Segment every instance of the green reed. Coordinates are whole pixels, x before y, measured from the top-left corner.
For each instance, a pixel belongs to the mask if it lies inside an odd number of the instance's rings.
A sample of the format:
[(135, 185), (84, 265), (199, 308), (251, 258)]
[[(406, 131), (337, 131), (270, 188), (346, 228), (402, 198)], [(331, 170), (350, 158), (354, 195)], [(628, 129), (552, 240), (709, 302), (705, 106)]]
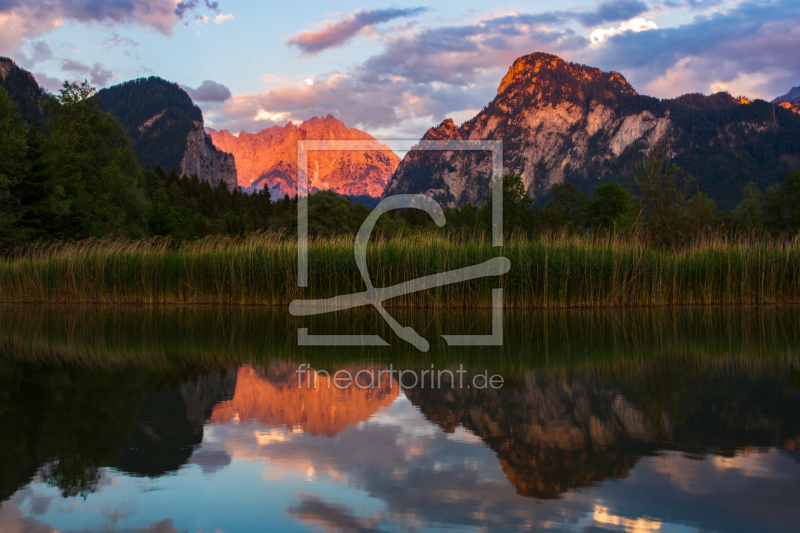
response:
[[(649, 248), (634, 238), (551, 235), (535, 239), (511, 238), (499, 249), (484, 241), (473, 242), (427, 234), (402, 239), (377, 239), (369, 245), (367, 257), (371, 279), (375, 287), (383, 287), (428, 275), (482, 263), (492, 257), (505, 256), (512, 262), (511, 271), (501, 279), (492, 277), (411, 294), (386, 302), (390, 306), (419, 307), (489, 307), (492, 288), (504, 287), (506, 307), (529, 308), (574, 308), (722, 304), (800, 303), (800, 240), (775, 241), (749, 236), (732, 237), (710, 236), (698, 239), (690, 247), (672, 253)], [(35, 246), (0, 261), (0, 303), (100, 303), (285, 305), (297, 298), (324, 298), (366, 289), (355, 263), (352, 239), (345, 237), (312, 241), (309, 247), (309, 288), (296, 287), (297, 247), (294, 241), (270, 234), (257, 234), (242, 238), (212, 238), (176, 246), (168, 240), (128, 241), (103, 240)]]

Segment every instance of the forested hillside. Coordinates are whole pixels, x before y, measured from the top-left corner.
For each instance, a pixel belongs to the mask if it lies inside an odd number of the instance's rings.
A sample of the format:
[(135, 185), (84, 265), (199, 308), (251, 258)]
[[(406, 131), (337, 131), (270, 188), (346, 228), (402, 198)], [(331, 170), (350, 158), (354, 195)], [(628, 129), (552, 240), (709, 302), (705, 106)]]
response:
[(203, 121), (202, 112), (180, 86), (157, 77), (137, 79), (101, 90), (97, 94), (100, 108), (118, 118), (123, 125), (131, 140), (134, 149), (139, 156), (143, 165), (153, 168), (160, 166), (167, 169), (179, 168), (187, 146), (187, 138), (195, 123)]
[(0, 86), (6, 89), (22, 117), (27, 123), (39, 123), (43, 118), (44, 113), (43, 104), (47, 95), (39, 86), (33, 76), (28, 72), (18, 67), (14, 61), (5, 57), (0, 57)]

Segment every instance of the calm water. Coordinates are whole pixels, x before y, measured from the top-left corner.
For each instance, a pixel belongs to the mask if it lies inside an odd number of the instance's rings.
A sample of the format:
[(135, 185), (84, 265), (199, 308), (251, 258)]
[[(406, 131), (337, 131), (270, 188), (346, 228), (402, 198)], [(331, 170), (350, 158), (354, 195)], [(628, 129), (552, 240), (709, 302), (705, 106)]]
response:
[[(800, 308), (694, 309), (635, 311), (505, 313), (505, 346), (495, 348), (449, 349), (437, 339), (440, 334), (490, 333), (489, 312), (393, 313), (401, 323), (412, 325), (432, 342), (427, 355), (401, 344), (371, 312), (344, 314), (297, 322), (283, 309), (61, 307), (0, 307), (0, 532), (81, 531), (322, 531), (341, 532), (382, 531), (796, 531), (800, 515)], [(402, 369), (467, 369), (463, 383), (445, 380), (441, 388), (401, 386), (388, 378), (372, 387), (329, 388), (323, 372), (315, 389), (298, 384), (297, 366), (304, 363), (315, 371)], [(297, 348), (297, 326), (315, 333), (379, 333), (394, 346), (386, 348)], [(485, 371), (504, 377), (502, 389), (459, 386)]]

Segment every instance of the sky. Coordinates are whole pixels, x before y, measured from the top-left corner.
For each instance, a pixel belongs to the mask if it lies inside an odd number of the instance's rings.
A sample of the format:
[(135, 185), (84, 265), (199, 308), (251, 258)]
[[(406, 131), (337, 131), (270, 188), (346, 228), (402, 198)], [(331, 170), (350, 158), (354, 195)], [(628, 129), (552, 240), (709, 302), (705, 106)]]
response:
[(98, 89), (153, 74), (182, 85), (202, 109), (207, 127), (250, 132), (330, 114), (381, 139), (416, 139), (448, 117), (460, 125), (493, 99), (500, 81), (516, 58), (534, 52), (548, 52), (568, 60), (622, 73), (638, 92), (666, 99), (687, 93), (727, 91), (736, 96), (771, 99), (800, 84), (800, 2), (796, 0), (592, 0), (534, 1), (504, 4), (470, 0), (380, 2), (295, 0), (288, 2), (227, 0), (0, 0), (0, 52), (34, 74), (41, 86), (56, 92), (63, 80), (87, 80)]

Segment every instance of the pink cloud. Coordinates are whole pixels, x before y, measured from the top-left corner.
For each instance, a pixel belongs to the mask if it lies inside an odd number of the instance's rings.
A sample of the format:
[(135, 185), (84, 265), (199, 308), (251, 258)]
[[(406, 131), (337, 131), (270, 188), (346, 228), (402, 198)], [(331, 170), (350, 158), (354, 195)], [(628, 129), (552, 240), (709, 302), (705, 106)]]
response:
[(336, 21), (326, 21), (319, 30), (306, 30), (289, 38), (287, 44), (295, 47), (305, 54), (315, 54), (327, 49), (344, 45), (365, 29), (393, 19), (413, 16), (425, 12), (427, 8), (418, 7), (405, 9), (395, 8), (375, 10), (359, 10)]
[[(131, 24), (150, 29), (167, 36), (171, 35), (174, 28), (186, 13), (197, 9), (198, 4), (195, 0), (176, 4), (175, 0), (41, 0), (0, 0), (0, 52), (16, 51), (22, 45), (22, 40), (51, 32), (65, 22), (70, 20), (85, 23), (93, 22), (113, 26), (119, 24)], [(206, 1), (206, 7), (213, 11), (218, 11), (218, 3)]]

